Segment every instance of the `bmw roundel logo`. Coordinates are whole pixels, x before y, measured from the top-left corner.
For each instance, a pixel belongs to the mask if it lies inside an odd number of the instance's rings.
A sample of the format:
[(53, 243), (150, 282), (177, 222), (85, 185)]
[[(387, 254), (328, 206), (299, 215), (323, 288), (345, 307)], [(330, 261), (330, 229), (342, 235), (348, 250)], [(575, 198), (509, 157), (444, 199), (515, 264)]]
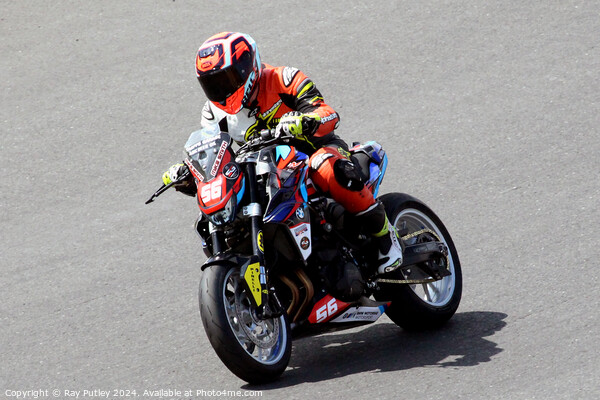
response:
[(304, 214), (304, 209), (301, 207), (296, 210), (296, 214), (297, 218), (302, 219), (304, 219), (305, 213)]

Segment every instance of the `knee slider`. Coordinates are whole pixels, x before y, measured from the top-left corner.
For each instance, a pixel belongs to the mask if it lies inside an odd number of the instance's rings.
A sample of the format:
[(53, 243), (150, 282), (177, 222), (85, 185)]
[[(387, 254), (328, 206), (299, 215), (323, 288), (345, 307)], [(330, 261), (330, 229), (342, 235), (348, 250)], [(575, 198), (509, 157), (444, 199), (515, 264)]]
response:
[(343, 187), (352, 191), (360, 191), (364, 188), (364, 184), (360, 173), (354, 163), (346, 159), (339, 159), (335, 161), (333, 168), (334, 170), (334, 175), (337, 182)]

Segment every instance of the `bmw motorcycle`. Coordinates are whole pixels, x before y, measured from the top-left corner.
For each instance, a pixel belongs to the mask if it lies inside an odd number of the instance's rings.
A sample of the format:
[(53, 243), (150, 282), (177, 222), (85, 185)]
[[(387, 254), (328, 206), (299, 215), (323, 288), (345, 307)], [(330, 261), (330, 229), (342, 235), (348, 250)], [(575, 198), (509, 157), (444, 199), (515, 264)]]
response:
[[(404, 258), (401, 267), (392, 272), (380, 275), (373, 272), (377, 257), (377, 246), (348, 212), (313, 185), (308, 175), (308, 156), (292, 146), (290, 138), (273, 138), (273, 131), (265, 131), (235, 150), (236, 145), (228, 134), (213, 127), (193, 132), (185, 145), (184, 160), (187, 169), (178, 180), (157, 190), (147, 204), (174, 185), (191, 178), (195, 181), (200, 215), (195, 226), (207, 258), (203, 265), (199, 293), (200, 314), (208, 339), (222, 362), (238, 377), (250, 383), (264, 383), (274, 380), (284, 372), (291, 358), (291, 338), (374, 323), (385, 313), (394, 323), (407, 330), (420, 330), (440, 327), (453, 316), (459, 305), (462, 289), (462, 275), (458, 254), (448, 231), (433, 211), (421, 201), (407, 194), (391, 193), (380, 196), (388, 217), (400, 235)], [(388, 162), (387, 154), (379, 143), (372, 141), (362, 144), (356, 143), (350, 150), (351, 158), (362, 172), (364, 184), (377, 196)]]

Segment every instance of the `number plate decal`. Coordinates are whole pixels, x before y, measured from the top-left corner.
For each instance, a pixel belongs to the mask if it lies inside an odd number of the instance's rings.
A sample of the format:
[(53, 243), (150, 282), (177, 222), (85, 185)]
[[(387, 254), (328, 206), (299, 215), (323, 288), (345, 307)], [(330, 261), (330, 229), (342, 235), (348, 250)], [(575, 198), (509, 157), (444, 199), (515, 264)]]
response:
[(336, 315), (340, 313), (346, 309), (349, 305), (349, 304), (336, 299), (332, 296), (328, 294), (325, 297), (315, 304), (308, 319), (311, 324), (326, 322)]

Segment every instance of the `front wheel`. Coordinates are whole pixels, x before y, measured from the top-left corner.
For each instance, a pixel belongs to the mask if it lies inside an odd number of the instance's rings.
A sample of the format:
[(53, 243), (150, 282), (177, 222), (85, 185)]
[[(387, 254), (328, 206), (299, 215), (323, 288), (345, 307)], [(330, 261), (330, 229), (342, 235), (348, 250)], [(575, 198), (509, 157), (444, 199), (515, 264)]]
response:
[(201, 318), (210, 343), (223, 363), (238, 377), (253, 384), (273, 381), (283, 373), (287, 366), (291, 355), (291, 340), (289, 323), (286, 314), (279, 317), (266, 319), (258, 318), (244, 288), (239, 267), (215, 265), (204, 270), (200, 284), (199, 299)]
[[(381, 290), (374, 296), (380, 301), (392, 301), (386, 312), (387, 316), (398, 325), (408, 330), (420, 330), (436, 328), (441, 326), (453, 316), (459, 305), (462, 292), (462, 273), (459, 258), (454, 244), (446, 228), (434, 212), (421, 201), (409, 195), (397, 193), (385, 194), (380, 199), (384, 206), (389, 220), (397, 229), (403, 231), (403, 241), (409, 245), (418, 240), (425, 241), (442, 241), (448, 249), (447, 259), (443, 261), (450, 274), (437, 281), (415, 284), (400, 284), (386, 283), (380, 284)], [(402, 268), (403, 278), (408, 279), (415, 278), (408, 275), (410, 270)]]

